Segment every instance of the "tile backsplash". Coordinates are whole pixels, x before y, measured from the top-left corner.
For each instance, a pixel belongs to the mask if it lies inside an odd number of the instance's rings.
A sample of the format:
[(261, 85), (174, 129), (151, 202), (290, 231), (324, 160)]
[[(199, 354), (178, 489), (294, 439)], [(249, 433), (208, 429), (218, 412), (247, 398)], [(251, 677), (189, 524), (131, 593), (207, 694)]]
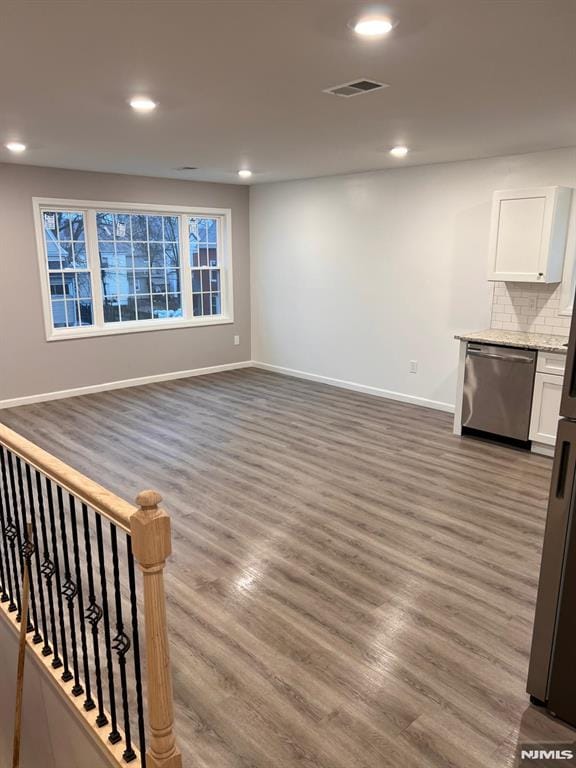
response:
[(494, 286), (491, 320), (491, 328), (568, 336), (571, 317), (564, 315), (560, 315), (561, 284), (551, 284), (545, 285), (526, 283), (516, 283), (496, 282)]

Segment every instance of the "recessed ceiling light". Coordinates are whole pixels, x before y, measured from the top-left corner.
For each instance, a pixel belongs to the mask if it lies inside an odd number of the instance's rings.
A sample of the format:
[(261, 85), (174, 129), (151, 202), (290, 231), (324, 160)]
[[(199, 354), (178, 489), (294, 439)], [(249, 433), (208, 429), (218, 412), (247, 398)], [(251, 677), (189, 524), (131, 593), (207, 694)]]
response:
[(404, 158), (408, 154), (409, 150), (406, 146), (395, 146), (390, 150), (390, 154), (394, 157), (399, 158)]
[(4, 145), (10, 151), (14, 153), (20, 153), (24, 152), (27, 148), (25, 144), (20, 142), (15, 141), (9, 142)]
[(150, 98), (141, 96), (137, 96), (132, 98), (129, 103), (132, 108), (136, 111), (143, 113), (150, 112), (157, 108), (157, 103)]
[(359, 36), (372, 38), (386, 35), (392, 30), (393, 26), (392, 22), (389, 19), (380, 17), (367, 17), (359, 20), (354, 26), (354, 30)]
[(247, 179), (251, 177), (252, 175), (252, 171), (247, 169), (242, 169), (238, 171), (238, 175), (243, 179)]

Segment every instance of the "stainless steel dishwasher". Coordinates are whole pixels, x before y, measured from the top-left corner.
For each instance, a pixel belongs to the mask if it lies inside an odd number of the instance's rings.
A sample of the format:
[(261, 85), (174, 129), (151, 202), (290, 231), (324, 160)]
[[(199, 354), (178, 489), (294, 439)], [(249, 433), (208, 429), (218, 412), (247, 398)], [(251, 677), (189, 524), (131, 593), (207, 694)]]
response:
[(528, 440), (536, 360), (536, 352), (532, 350), (468, 342), (466, 355), (463, 396), (462, 423), (463, 427), (524, 441)]

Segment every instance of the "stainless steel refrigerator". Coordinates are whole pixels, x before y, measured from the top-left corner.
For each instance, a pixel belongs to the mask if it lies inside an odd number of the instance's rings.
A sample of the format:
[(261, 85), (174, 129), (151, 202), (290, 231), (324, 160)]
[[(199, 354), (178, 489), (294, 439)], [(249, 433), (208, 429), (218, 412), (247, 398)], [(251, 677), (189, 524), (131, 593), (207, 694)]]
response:
[(576, 727), (576, 465), (576, 312), (572, 319), (561, 403), (561, 416), (557, 436), (542, 556), (527, 687), (533, 703), (544, 705), (550, 712)]

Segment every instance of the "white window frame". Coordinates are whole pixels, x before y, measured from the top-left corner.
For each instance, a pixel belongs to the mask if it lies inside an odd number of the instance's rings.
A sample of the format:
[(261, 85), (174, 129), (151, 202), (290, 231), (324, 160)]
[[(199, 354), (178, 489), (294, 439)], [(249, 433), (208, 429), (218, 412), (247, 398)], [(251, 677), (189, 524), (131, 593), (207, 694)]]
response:
[[(232, 210), (228, 208), (173, 206), (138, 203), (33, 197), (33, 208), (46, 340), (51, 341), (183, 328), (230, 324), (234, 322), (233, 303)], [(183, 317), (115, 322), (104, 323), (102, 292), (96, 222), (96, 213), (105, 211), (179, 216), (180, 233), (180, 271)], [(46, 210), (82, 212), (85, 217), (85, 233), (87, 261), (92, 283), (93, 325), (64, 328), (53, 328), (48, 262), (44, 240), (42, 211)], [(221, 287), (221, 314), (193, 317), (192, 312), (192, 267), (190, 259), (188, 217), (212, 217), (218, 220), (218, 250)]]

